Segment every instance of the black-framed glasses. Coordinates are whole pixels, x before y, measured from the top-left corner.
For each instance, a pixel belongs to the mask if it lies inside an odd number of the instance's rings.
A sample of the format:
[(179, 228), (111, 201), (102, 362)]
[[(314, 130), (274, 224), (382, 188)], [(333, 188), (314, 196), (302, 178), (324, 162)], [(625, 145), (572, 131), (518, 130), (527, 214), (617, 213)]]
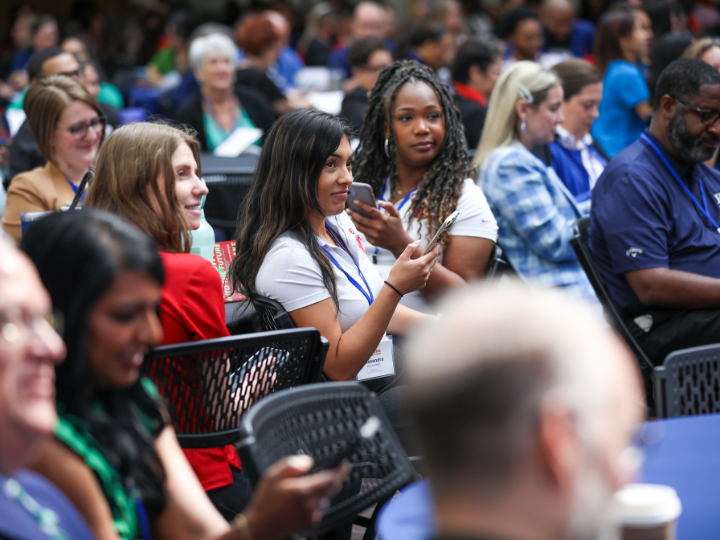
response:
[(716, 110), (702, 109), (687, 102), (679, 98), (673, 96), (675, 100), (688, 108), (692, 110), (699, 115), (702, 123), (704, 125), (707, 127), (713, 126), (720, 118), (720, 111)]
[(100, 116), (86, 123), (81, 123), (75, 124), (67, 128), (57, 128), (69, 132), (75, 139), (82, 139), (87, 135), (88, 129), (92, 128), (99, 135), (105, 128), (105, 124), (106, 120), (104, 116)]

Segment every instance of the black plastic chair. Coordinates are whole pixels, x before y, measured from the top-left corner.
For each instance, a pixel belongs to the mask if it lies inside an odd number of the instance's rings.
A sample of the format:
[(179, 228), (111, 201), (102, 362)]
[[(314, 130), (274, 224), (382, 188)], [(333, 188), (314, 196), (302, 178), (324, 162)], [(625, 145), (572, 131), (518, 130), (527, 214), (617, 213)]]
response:
[(490, 261), (486, 269), (485, 275), (485, 279), (500, 279), (507, 269), (507, 262), (503, 256), (503, 249), (496, 243), (491, 254)]
[(667, 356), (663, 365), (655, 368), (654, 377), (656, 410), (659, 417), (671, 417), (715, 413), (720, 412), (720, 343), (675, 351)]
[(573, 227), (575, 236), (569, 241), (593, 288), (602, 306), (610, 324), (626, 342), (636, 357), (645, 380), (652, 380), (654, 366), (640, 346), (632, 335), (624, 320), (620, 311), (610, 297), (602, 277), (594, 263), (589, 247), (590, 233), (590, 217), (585, 217), (577, 221)]
[[(364, 442), (350, 454), (352, 469), (341, 490), (332, 500), (320, 524), (303, 536), (314, 536), (337, 528), (352, 521), (366, 527), (365, 540), (374, 538), (376, 517), (384, 503), (399, 489), (416, 479), (416, 473), (387, 419), (377, 397), (359, 382), (315, 384), (280, 392), (253, 406), (241, 422), (243, 438), (238, 447), (248, 477), (255, 484), (266, 469), (278, 460), (286, 456), (299, 453), (311, 455), (315, 461), (314, 472), (328, 468), (333, 462), (333, 458), (356, 439), (359, 429), (370, 416), (379, 417), (382, 426), (372, 439)], [(377, 505), (371, 518), (358, 519), (358, 514), (373, 505)]]
[(213, 448), (235, 443), (240, 440), (240, 419), (251, 406), (264, 397), (277, 391), (318, 381), (324, 365), (327, 342), (316, 329), (305, 328), (243, 335), (163, 346), (153, 349), (146, 355), (142, 370), (156, 385), (167, 404), (180, 445), (184, 448)]
[(242, 154), (235, 158), (220, 157), (204, 153), (201, 157), (202, 173), (209, 190), (204, 210), (207, 220), (211, 226), (223, 230), (228, 238), (233, 238), (237, 227), (238, 213), (251, 185), (257, 166), (259, 156), (254, 154)]
[(286, 310), (279, 302), (263, 296), (258, 296), (253, 304), (259, 325), (262, 330), (267, 331), (296, 328), (296, 326)]

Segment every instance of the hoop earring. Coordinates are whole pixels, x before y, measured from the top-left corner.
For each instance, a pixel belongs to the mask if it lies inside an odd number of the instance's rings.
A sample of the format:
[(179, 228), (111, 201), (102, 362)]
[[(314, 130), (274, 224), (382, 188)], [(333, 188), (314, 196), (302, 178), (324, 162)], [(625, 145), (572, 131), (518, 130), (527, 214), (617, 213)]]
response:
[(385, 154), (387, 158), (390, 158), (389, 147), (389, 140), (386, 138), (384, 142), (384, 148)]
[(523, 119), (521, 123), (520, 128), (521, 135), (525, 134), (527, 126), (527, 119)]

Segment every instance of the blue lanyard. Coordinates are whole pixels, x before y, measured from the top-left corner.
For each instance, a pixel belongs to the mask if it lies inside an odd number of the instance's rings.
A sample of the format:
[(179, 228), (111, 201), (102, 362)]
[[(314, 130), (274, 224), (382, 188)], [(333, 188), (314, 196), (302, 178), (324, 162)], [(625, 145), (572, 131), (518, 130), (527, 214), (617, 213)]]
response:
[[(397, 206), (398, 211), (402, 210), (402, 209), (409, 199), (417, 189), (417, 186), (411, 190), (403, 199), (398, 207)], [(380, 194), (380, 200), (383, 200), (386, 188), (386, 185), (384, 185)]]
[[(68, 182), (73, 190), (73, 191), (76, 195), (79, 187), (73, 183), (66, 177), (65, 177), (67, 182)], [(78, 206), (82, 206), (83, 202), (84, 204), (85, 193), (83, 193), (80, 198), (78, 202)]]
[(661, 159), (676, 181), (690, 198), (697, 208), (707, 219), (714, 227), (720, 233), (720, 225), (709, 213), (703, 184), (701, 178), (698, 176), (698, 181), (702, 197), (703, 205), (701, 206), (697, 199), (688, 187), (682, 180), (661, 151), (651, 139), (646, 134), (642, 134), (640, 138), (649, 145)]
[(365, 297), (370, 305), (372, 305), (374, 298), (372, 291), (358, 264), (349, 252), (335, 235), (328, 225), (326, 223), (326, 229), (337, 242), (340, 247), (348, 254), (355, 265), (364, 283), (367, 288), (367, 292), (340, 264), (325, 246), (321, 246), (321, 248), (328, 256), (336, 267), (343, 272), (352, 285), (356, 287)]
[[(398, 212), (402, 209), (407, 202), (417, 189), (417, 186), (411, 190), (403, 199), (400, 204), (397, 208)], [(379, 252), (379, 248), (375, 248), (373, 255), (373, 263), (376, 264), (377, 262), (377, 256)], [(384, 184), (380, 196), (380, 200), (383, 200), (387, 184)]]

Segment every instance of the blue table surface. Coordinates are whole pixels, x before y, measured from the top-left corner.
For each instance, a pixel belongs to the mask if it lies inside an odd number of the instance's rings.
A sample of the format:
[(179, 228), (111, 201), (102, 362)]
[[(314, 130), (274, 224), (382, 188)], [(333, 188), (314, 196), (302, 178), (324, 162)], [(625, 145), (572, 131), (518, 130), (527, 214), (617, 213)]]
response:
[[(645, 458), (640, 481), (671, 486), (676, 489), (682, 503), (683, 511), (678, 523), (678, 540), (717, 540), (720, 536), (720, 414), (659, 420), (647, 423), (650, 442), (655, 443), (644, 446)], [(433, 511), (428, 481), (420, 481), (409, 486), (387, 504), (380, 514), (378, 521), (378, 532), (381, 540), (427, 540), (434, 528)]]

